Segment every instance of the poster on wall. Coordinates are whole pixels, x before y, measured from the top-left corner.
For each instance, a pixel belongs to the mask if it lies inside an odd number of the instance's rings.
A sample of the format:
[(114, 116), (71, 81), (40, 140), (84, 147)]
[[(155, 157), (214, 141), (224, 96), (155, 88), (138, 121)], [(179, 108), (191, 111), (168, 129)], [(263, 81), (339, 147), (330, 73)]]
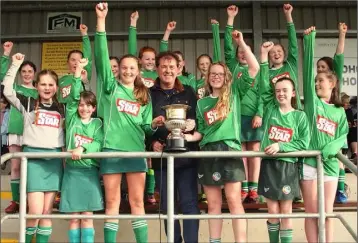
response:
[(82, 42), (47, 42), (42, 44), (42, 54), (41, 69), (51, 69), (55, 71), (59, 77), (59, 78), (68, 73), (67, 58), (68, 53), (72, 50), (82, 50)]
[(53, 12), (47, 14), (47, 33), (62, 33), (75, 32), (79, 31), (81, 22), (82, 22), (82, 12)]
[[(345, 42), (344, 58), (343, 79), (343, 87), (341, 92), (344, 92), (350, 96), (357, 96), (357, 76), (358, 72), (357, 59), (357, 39), (351, 39), (347, 38)], [(333, 39), (323, 39), (317, 38), (316, 40), (315, 55), (314, 59), (316, 64), (319, 58), (324, 56), (328, 56), (333, 58), (335, 53), (338, 41), (338, 37)]]

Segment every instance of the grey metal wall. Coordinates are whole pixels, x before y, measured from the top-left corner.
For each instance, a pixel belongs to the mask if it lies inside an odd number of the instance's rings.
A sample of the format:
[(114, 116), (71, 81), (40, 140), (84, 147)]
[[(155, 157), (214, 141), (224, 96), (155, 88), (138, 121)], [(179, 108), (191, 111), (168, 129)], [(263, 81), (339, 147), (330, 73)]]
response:
[[(137, 8), (140, 15), (138, 23), (138, 48), (148, 45), (159, 49), (159, 42), (164, 32), (167, 22), (173, 20), (177, 21), (177, 27), (171, 37), (169, 45), (170, 50), (182, 50), (187, 60), (187, 69), (191, 72), (196, 72), (195, 63), (196, 57), (203, 53), (212, 54), (212, 39), (210, 19), (215, 18), (219, 21), (222, 34), (226, 24), (227, 17), (225, 4), (221, 3), (216, 6), (203, 7), (163, 8), (158, 5), (158, 8)], [(50, 35), (46, 34), (46, 23), (47, 11), (37, 9), (27, 11), (11, 9), (1, 13), (1, 32), (2, 40), (15, 40), (14, 52), (19, 51), (24, 53), (40, 67), (41, 61), (41, 43), (47, 40), (69, 41), (80, 40), (79, 34), (64, 34)], [(356, 30), (357, 9), (355, 2), (341, 2), (340, 5), (334, 4), (327, 6), (294, 6), (293, 17), (298, 34), (300, 51), (302, 46), (301, 38), (303, 29), (313, 25), (317, 27), (317, 36), (338, 37), (337, 25), (340, 21), (348, 24), (350, 30)], [(254, 16), (258, 13), (255, 8), (253, 9), (251, 3), (244, 2), (235, 21), (235, 28), (242, 30), (247, 41), (253, 44), (253, 32), (260, 33), (263, 41), (268, 39), (282, 43), (287, 46), (287, 40), (286, 25), (281, 4), (261, 4), (260, 16)], [(109, 51), (111, 55), (121, 56), (127, 52), (127, 35), (130, 15), (134, 8), (121, 9), (110, 9), (107, 19), (107, 30), (109, 41)], [(83, 9), (83, 23), (88, 25), (92, 41), (96, 23), (96, 19), (93, 2), (93, 9)], [(253, 25), (253, 20), (261, 18), (261, 30)], [(348, 37), (356, 38), (356, 31), (351, 31)], [(81, 11), (81, 9), (69, 9), (66, 11)]]

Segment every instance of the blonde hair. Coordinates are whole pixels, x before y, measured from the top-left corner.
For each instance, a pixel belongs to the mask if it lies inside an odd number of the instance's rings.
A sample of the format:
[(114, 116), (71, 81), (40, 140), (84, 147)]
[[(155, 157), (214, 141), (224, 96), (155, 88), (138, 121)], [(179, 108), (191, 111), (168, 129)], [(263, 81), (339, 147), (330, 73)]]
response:
[(232, 75), (228, 67), (222, 62), (216, 62), (218, 63), (214, 63), (210, 64), (208, 73), (207, 74), (205, 80), (205, 88), (207, 92), (211, 94), (213, 91), (212, 86), (211, 88), (209, 80), (210, 78), (210, 71), (213, 66), (218, 65), (222, 67), (223, 67), (225, 76), (224, 77), (224, 83), (220, 90), (220, 91), (217, 104), (216, 103), (215, 109), (218, 115), (218, 120), (223, 120), (226, 118), (230, 111), (231, 105), (231, 98), (230, 100), (231, 92), (231, 87), (233, 80)]

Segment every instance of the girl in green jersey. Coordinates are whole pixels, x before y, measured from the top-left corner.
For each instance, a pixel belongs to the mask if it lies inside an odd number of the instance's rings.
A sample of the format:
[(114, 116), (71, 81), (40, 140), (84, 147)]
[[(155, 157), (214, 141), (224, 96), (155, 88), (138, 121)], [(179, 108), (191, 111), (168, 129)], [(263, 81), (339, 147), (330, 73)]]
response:
[[(241, 146), (240, 137), (241, 129), (239, 120), (241, 109), (241, 101), (252, 84), (259, 70), (259, 64), (250, 49), (245, 43), (241, 32), (235, 31), (232, 34), (236, 42), (243, 48), (248, 64), (248, 72), (242, 75), (239, 80), (233, 78), (227, 66), (221, 62), (212, 64), (209, 69), (206, 86), (210, 95), (198, 100), (197, 111), (198, 128), (199, 136), (193, 135), (186, 135), (187, 141), (196, 141), (201, 139), (200, 146), (202, 151), (241, 151)], [(213, 158), (209, 159), (204, 159), (199, 163), (198, 176), (200, 184), (204, 185), (204, 189), (208, 202), (209, 214), (221, 214), (222, 194), (221, 186), (224, 186), (226, 196), (229, 208), (231, 214), (243, 214), (244, 210), (241, 200), (241, 183), (245, 178), (244, 166), (241, 158)], [(246, 229), (245, 220), (239, 219), (232, 219), (232, 225), (234, 234), (235, 242), (246, 242)], [(222, 220), (216, 219), (209, 219), (210, 242), (221, 242)]]
[[(11, 106), (9, 116), (8, 139), (7, 144), (9, 147), (9, 152), (13, 153), (22, 151), (23, 131), (23, 115), (13, 106)], [(19, 94), (29, 97), (37, 98), (38, 93), (33, 85), (35, 77), (36, 69), (35, 64), (30, 61), (24, 61), (19, 68), (19, 72), (21, 81), (21, 85), (18, 85), (15, 81), (14, 87), (15, 91)], [(9, 206), (5, 208), (5, 212), (10, 214), (13, 213), (17, 213), (19, 210), (19, 193), (20, 171), (20, 167), (21, 160), (14, 157), (11, 161), (11, 172), (10, 174), (11, 182), (12, 200)], [(4, 50), (4, 54), (1, 58), (1, 75), (0, 79), (2, 81), (8, 69), (9, 63), (10, 62), (9, 57), (13, 46), (13, 42), (5, 42), (3, 46)]]
[[(80, 92), (82, 84), (81, 79), (81, 73), (88, 63), (88, 59), (81, 59), (77, 64), (69, 100), (66, 106), (66, 143), (67, 151), (72, 153), (72, 158), (67, 160), (61, 187), (61, 194), (60, 211), (64, 213), (80, 214), (85, 215), (92, 215), (94, 211), (103, 210), (103, 200), (101, 188), (99, 180), (98, 163), (96, 159), (81, 159), (81, 155), (85, 153), (100, 152), (103, 142), (103, 130), (102, 121), (98, 118), (91, 118), (96, 108), (96, 97), (92, 92), (88, 91)], [(70, 243), (84, 242), (93, 243), (94, 241), (93, 219), (71, 219), (69, 227), (68, 236)]]
[[(240, 119), (241, 123), (241, 139), (243, 151), (260, 151), (260, 143), (263, 134), (262, 127), (262, 121), (263, 113), (261, 97), (259, 95), (258, 83), (259, 77), (256, 77), (256, 80), (245, 96), (241, 103), (241, 115)], [(233, 29), (234, 20), (239, 10), (237, 6), (232, 5), (227, 8), (227, 16), (228, 14), (227, 24), (225, 29), (224, 46), (225, 61), (233, 75), (234, 79), (239, 79), (242, 74), (247, 72), (248, 68), (247, 61), (245, 57), (244, 52), (240, 46), (237, 46), (236, 51), (232, 42), (231, 33)], [(251, 158), (243, 158), (247, 180), (243, 181), (241, 196), (242, 200), (247, 203), (254, 203), (258, 202), (259, 197), (257, 192), (260, 169), (260, 157), (253, 157)]]
[[(101, 101), (106, 108), (103, 113), (104, 131), (104, 140), (103, 151), (109, 152), (124, 151), (145, 151), (145, 136), (153, 133), (158, 126), (165, 125), (161, 117), (152, 120), (152, 107), (149, 94), (141, 79), (138, 59), (132, 55), (125, 55), (120, 59), (119, 68), (119, 80), (115, 79), (110, 69), (107, 41), (105, 30), (105, 21), (108, 11), (108, 3), (101, 3), (96, 5), (97, 23), (97, 31), (95, 39), (95, 56), (97, 69), (103, 78), (103, 97)], [(143, 198), (145, 183), (145, 173), (147, 169), (145, 158), (107, 158), (101, 160), (100, 167), (100, 171), (103, 176), (105, 191), (105, 200), (106, 204), (105, 211), (106, 215), (118, 215), (120, 203), (120, 189), (122, 174), (125, 173), (126, 175), (131, 213), (135, 215), (145, 215)], [(132, 225), (137, 242), (148, 242), (148, 229), (146, 220), (138, 219), (132, 221)], [(118, 220), (113, 219), (105, 220), (104, 229), (104, 242), (117, 242)]]
[(73, 75), (75, 72), (78, 61), (82, 58), (86, 58), (89, 60), (88, 64), (83, 71), (81, 75), (81, 79), (83, 83), (83, 88), (82, 86), (81, 91), (86, 90), (90, 90), (90, 83), (92, 72), (92, 56), (91, 45), (90, 40), (87, 33), (88, 29), (87, 25), (81, 24), (80, 27), (80, 31), (82, 36), (83, 46), (83, 52), (79, 50), (73, 50), (68, 53), (67, 59), (67, 63), (69, 71), (69, 74), (65, 75), (60, 78), (58, 98), (61, 103), (67, 103), (68, 98), (70, 93), (73, 79)]
[(182, 84), (187, 85), (193, 88), (194, 92), (196, 89), (196, 80), (194, 75), (192, 74), (187, 72), (185, 66), (185, 61), (184, 54), (180, 51), (176, 51), (172, 52), (174, 53), (178, 56), (179, 60), (179, 70), (178, 77), (177, 77)]
[[(347, 30), (347, 25), (344, 23), (339, 23), (338, 30), (339, 28), (339, 37), (337, 46), (335, 54), (333, 58), (326, 56), (319, 59), (316, 64), (317, 68), (317, 73), (326, 72), (328, 71), (333, 72), (337, 75), (340, 85), (340, 89), (342, 92), (343, 82), (344, 54), (345, 37)], [(347, 202), (347, 195), (345, 192), (345, 171), (344, 166), (342, 162), (340, 162), (339, 178), (335, 202), (339, 203), (343, 203)]]
[[(279, 78), (272, 87), (269, 79), (268, 53), (275, 45), (271, 42), (264, 42), (261, 48), (260, 85), (260, 94), (263, 100), (265, 113), (264, 120), (264, 134), (261, 143), (261, 148), (267, 155), (273, 155), (279, 152), (290, 152), (306, 150), (309, 142), (309, 129), (306, 114), (302, 111), (296, 109), (295, 89), (293, 80), (287, 77)], [(266, 198), (266, 200), (269, 214), (287, 214), (292, 213), (292, 203), (294, 198), (300, 196), (299, 179), (299, 166), (297, 158), (278, 158), (270, 157), (262, 159), (259, 181), (258, 193)], [(283, 242), (288, 243), (292, 242), (292, 219), (287, 218), (285, 219), (268, 219), (267, 224), (270, 242), (271, 243)]]
[[(339, 95), (339, 81), (336, 75), (331, 72), (324, 72), (318, 73), (314, 78), (314, 64), (313, 60), (314, 56), (315, 36), (315, 26), (305, 30), (304, 41), (304, 50), (303, 83), (305, 103), (304, 108), (307, 115), (311, 131), (310, 138), (309, 150), (322, 150), (322, 161), (324, 169), (324, 181), (325, 209), (326, 213), (332, 213), (335, 196), (337, 188), (339, 172), (339, 163), (336, 156), (346, 142), (348, 131), (348, 125), (345, 112), (342, 106)], [(305, 158), (302, 173), (301, 187), (305, 204), (305, 209), (306, 213), (317, 213), (317, 163), (316, 158)], [(305, 221), (305, 229), (308, 242), (317, 242), (318, 238), (318, 226), (317, 219), (307, 219)], [(333, 238), (333, 220), (329, 218), (326, 221), (326, 242), (332, 242)]]
[[(298, 45), (297, 40), (295, 26), (293, 22), (292, 15), (293, 7), (289, 4), (283, 4), (283, 11), (287, 22), (288, 38), (288, 54), (282, 44), (276, 43), (270, 52), (269, 56), (271, 67), (269, 74), (271, 82), (274, 83), (281, 77), (288, 77), (295, 81), (296, 98), (298, 106), (298, 110), (302, 108), (300, 100), (300, 96), (298, 92)], [(287, 58), (285, 61), (285, 56), (287, 53)]]

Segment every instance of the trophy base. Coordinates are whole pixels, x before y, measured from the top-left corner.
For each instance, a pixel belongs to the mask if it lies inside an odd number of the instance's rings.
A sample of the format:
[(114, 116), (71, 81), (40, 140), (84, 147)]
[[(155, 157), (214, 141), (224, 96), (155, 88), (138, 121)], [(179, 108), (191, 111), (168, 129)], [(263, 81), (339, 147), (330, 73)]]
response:
[(174, 153), (175, 152), (184, 152), (188, 151), (188, 150), (187, 146), (186, 148), (187, 142), (184, 138), (169, 138), (171, 139), (167, 139), (166, 144), (164, 151), (166, 152), (170, 152)]

